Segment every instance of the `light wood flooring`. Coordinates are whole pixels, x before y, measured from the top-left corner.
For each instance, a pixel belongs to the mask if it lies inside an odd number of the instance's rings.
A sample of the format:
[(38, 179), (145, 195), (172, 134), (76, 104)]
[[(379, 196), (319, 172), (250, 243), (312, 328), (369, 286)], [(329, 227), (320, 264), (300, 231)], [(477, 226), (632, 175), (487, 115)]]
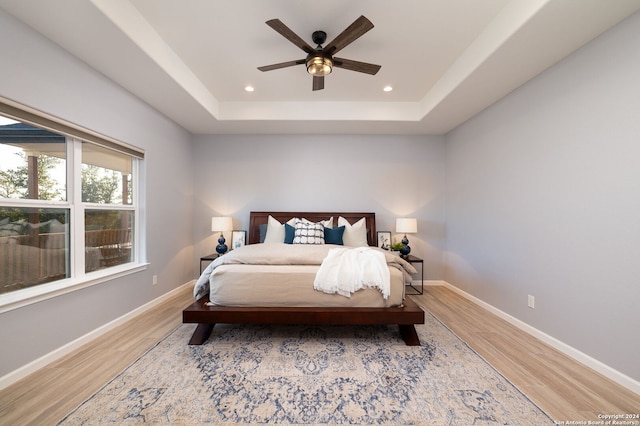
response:
[[(599, 420), (597, 414), (640, 413), (640, 396), (620, 386), (562, 354), (443, 286), (427, 286), (422, 296), (412, 296), (416, 302), (428, 309), (551, 416), (557, 421), (578, 420)], [(54, 424), (181, 323), (181, 312), (191, 301), (191, 288), (186, 287), (167, 301), (93, 341), (74, 352), (16, 383), (0, 391), (0, 425), (45, 425)]]

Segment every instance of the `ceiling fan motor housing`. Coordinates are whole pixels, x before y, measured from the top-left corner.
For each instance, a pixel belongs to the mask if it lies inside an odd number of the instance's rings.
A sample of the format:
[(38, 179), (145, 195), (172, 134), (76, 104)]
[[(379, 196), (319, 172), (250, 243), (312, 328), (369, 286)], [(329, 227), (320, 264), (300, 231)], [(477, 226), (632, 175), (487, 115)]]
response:
[(324, 44), (326, 40), (327, 35), (325, 31), (317, 30), (319, 31), (314, 31), (312, 34), (312, 40), (317, 46)]

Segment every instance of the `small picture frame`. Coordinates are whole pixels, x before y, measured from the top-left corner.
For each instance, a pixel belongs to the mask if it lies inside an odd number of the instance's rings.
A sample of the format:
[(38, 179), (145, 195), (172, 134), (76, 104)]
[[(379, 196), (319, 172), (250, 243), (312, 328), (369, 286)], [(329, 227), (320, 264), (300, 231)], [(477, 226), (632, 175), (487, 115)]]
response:
[(246, 236), (247, 232), (244, 230), (234, 230), (232, 232), (231, 250), (244, 246), (246, 243)]
[(378, 247), (384, 250), (390, 250), (391, 240), (391, 232), (389, 231), (378, 231), (377, 234), (377, 247)]

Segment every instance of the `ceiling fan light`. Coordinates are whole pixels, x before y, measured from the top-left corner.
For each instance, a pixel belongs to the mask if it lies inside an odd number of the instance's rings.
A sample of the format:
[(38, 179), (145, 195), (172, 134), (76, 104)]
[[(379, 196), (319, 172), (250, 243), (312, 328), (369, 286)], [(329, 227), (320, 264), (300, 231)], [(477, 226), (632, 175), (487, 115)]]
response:
[(324, 76), (330, 74), (332, 71), (333, 64), (332, 60), (328, 57), (317, 55), (308, 59), (306, 63), (308, 73), (314, 76)]

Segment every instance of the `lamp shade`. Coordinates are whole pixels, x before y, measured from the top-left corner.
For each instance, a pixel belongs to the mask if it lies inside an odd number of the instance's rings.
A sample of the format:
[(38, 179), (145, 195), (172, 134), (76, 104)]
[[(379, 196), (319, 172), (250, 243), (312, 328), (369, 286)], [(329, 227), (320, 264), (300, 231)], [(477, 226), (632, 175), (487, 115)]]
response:
[(211, 228), (212, 232), (221, 231), (228, 231), (233, 229), (232, 217), (212, 217)]
[(417, 233), (417, 218), (396, 218), (396, 232), (401, 233)]

